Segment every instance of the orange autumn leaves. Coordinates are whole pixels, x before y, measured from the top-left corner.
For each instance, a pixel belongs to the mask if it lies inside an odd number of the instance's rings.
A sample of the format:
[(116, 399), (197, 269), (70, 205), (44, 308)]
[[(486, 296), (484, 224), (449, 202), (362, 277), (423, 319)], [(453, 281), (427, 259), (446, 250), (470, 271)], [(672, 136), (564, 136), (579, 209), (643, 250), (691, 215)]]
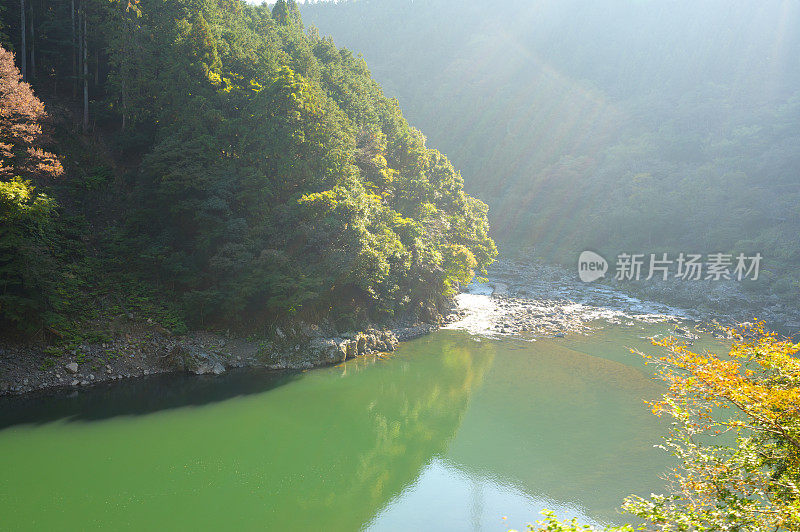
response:
[(20, 72), (14, 64), (13, 54), (0, 46), (0, 180), (7, 180), (18, 177), (26, 178), (39, 177), (55, 177), (63, 174), (63, 167), (56, 156), (42, 149), (40, 144), (48, 138), (43, 132), (43, 125), (46, 115), (43, 103), (35, 96), (29, 84), (22, 81)]
[[(654, 360), (660, 367), (659, 376), (669, 385), (669, 391), (663, 400), (652, 404), (654, 413), (658, 415), (667, 412), (682, 417), (682, 409), (695, 407), (697, 419), (708, 423), (703, 429), (716, 425), (734, 429), (755, 428), (783, 437), (800, 451), (800, 427), (795, 427), (800, 406), (800, 360), (795, 356), (800, 350), (800, 345), (766, 332), (761, 322), (733, 331), (734, 343), (726, 357), (720, 357), (711, 353), (696, 353), (673, 338), (654, 341), (654, 344), (668, 349), (670, 354)], [(712, 420), (711, 412), (715, 409), (735, 409), (736, 414), (728, 419)]]

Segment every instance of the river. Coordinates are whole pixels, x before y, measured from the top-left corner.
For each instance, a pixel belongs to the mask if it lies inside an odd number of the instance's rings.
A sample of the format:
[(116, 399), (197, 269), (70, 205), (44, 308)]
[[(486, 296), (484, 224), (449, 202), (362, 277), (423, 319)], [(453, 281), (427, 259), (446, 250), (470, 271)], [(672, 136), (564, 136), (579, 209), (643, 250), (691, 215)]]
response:
[[(670, 457), (653, 447), (666, 432), (664, 422), (653, 416), (642, 400), (658, 398), (664, 389), (631, 348), (653, 351), (648, 337), (672, 332), (676, 324), (650, 316), (583, 308), (579, 329), (552, 337), (503, 332), (506, 306), (480, 288), (460, 298), (467, 316), (449, 328), (401, 345), (393, 355), (360, 358), (332, 367), (285, 375), (244, 369), (221, 377), (160, 376), (80, 390), (2, 399), (0, 407), (0, 529), (9, 530), (380, 530), (519, 530), (546, 508), (596, 524), (624, 522), (617, 509), (625, 495), (664, 491), (659, 476), (670, 465)], [(694, 341), (697, 348), (722, 348), (722, 340), (703, 335)]]

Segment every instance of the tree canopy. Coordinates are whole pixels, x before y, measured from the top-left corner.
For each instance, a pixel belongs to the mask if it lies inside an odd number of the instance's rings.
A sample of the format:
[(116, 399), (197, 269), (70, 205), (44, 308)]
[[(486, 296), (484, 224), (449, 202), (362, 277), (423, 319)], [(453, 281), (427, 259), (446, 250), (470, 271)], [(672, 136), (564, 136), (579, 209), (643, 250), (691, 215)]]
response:
[[(76, 7), (86, 23), (88, 109), (94, 137), (102, 140), (107, 156), (103, 165), (116, 176), (104, 181), (101, 197), (89, 189), (65, 199), (65, 204), (101, 202), (114, 218), (96, 245), (99, 255), (177, 305), (188, 322), (197, 326), (238, 326), (253, 329), (292, 316), (329, 320), (342, 328), (404, 316), (435, 318), (459, 287), (491, 263), (497, 251), (488, 233), (486, 205), (464, 193), (463, 180), (444, 155), (426, 146), (425, 137), (406, 122), (396, 101), (385, 97), (362, 58), (303, 27), (296, 1), (280, 1), (271, 9), (236, 1), (184, 0), (141, 0), (132, 7), (100, 0), (84, 0)], [(63, 27), (49, 27), (36, 39), (41, 58), (30, 75), (34, 85), (56, 98), (69, 91), (76, 69), (56, 43), (70, 42), (70, 1), (51, 5), (50, 16), (63, 21)], [(90, 179), (83, 165), (75, 164), (75, 180)], [(82, 212), (90, 224), (98, 214)]]

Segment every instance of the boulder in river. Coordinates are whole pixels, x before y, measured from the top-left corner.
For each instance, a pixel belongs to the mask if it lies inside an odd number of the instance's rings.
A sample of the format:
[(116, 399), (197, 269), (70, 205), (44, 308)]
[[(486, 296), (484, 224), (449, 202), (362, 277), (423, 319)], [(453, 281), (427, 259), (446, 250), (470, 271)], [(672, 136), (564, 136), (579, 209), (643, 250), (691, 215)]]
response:
[(346, 358), (349, 359), (355, 358), (357, 355), (357, 344), (355, 340), (351, 340), (346, 343)]
[(326, 363), (330, 363), (341, 362), (345, 360), (347, 356), (347, 347), (345, 342), (340, 343), (337, 339), (315, 338), (310, 342), (309, 349), (311, 357), (316, 360)]

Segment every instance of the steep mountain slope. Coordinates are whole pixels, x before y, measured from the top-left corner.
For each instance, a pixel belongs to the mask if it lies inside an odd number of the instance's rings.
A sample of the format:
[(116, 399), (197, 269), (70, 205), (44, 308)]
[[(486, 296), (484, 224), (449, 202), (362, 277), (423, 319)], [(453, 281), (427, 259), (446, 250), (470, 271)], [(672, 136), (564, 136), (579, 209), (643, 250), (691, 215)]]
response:
[(795, 235), (800, 229), (800, 77), (800, 7), (791, 2), (687, 2), (556, 0), (487, 2), (442, 0), (361, 0), (304, 5), (304, 18), (349, 47), (364, 54), (378, 80), (399, 99), (412, 123), (418, 126), (463, 169), (467, 190), (488, 201), (494, 234), (506, 252), (517, 251), (572, 265), (581, 251), (591, 248), (612, 257), (619, 253), (763, 253), (765, 270), (760, 282), (749, 286), (797, 299), (800, 244)]
[[(486, 205), (464, 193), (462, 179), (444, 155), (427, 147), (421, 133), (407, 125), (396, 102), (385, 97), (361, 58), (304, 28), (295, 1), (280, 1), (271, 9), (237, 1), (145, 0), (129, 4), (96, 0), (41, 3), (34, 1), (29, 15), (36, 31), (28, 36), (27, 76), (56, 119), (55, 149), (68, 172), (56, 181), (38, 176), (35, 185), (61, 206), (47, 247), (55, 263), (47, 268), (48, 286), (15, 281), (25, 274), (18, 268), (3, 269), (3, 285), (15, 287), (13, 296), (30, 303), (24, 316), (0, 306), (3, 324), (30, 333), (80, 331), (88, 318), (103, 322), (143, 305), (171, 326), (234, 327), (260, 330), (290, 318), (324, 321), (344, 329), (403, 316), (434, 318), (457, 288), (490, 263), (497, 251), (487, 234)], [(12, 43), (20, 34), (13, 8), (2, 13)], [(80, 136), (70, 117), (79, 117)]]

